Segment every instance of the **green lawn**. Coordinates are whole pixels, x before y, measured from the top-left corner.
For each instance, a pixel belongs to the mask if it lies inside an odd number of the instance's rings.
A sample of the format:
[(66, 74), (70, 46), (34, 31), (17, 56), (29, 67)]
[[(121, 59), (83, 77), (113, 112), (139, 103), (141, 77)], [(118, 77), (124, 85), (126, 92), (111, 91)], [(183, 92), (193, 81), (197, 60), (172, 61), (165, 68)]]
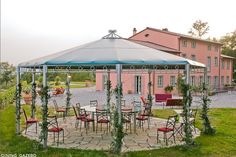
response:
[[(217, 130), (216, 136), (210, 136), (202, 135), (196, 139), (196, 146), (189, 149), (185, 149), (184, 147), (180, 146), (169, 148), (147, 151), (135, 152), (131, 152), (123, 154), (121, 156), (144, 157), (152, 156), (165, 157), (202, 157), (220, 157), (224, 156), (229, 157), (236, 157), (236, 109), (211, 109), (210, 114), (213, 125)], [(48, 148), (48, 151), (43, 150), (41, 146), (36, 141), (32, 141), (24, 137), (15, 135), (15, 113), (14, 106), (10, 106), (0, 111), (0, 153), (35, 153), (39, 156), (48, 156), (52, 157), (63, 156), (89, 156), (93, 157), (98, 156), (114, 156), (108, 152), (96, 151), (91, 151), (70, 149)], [(172, 110), (154, 110), (154, 115), (165, 118), (169, 115), (175, 114)], [(200, 129), (201, 127), (201, 122), (198, 116), (197, 124)], [(24, 106), (28, 113), (29, 109), (29, 106)]]
[[(70, 84), (70, 88), (85, 88), (86, 86), (86, 82), (71, 82)], [(56, 82), (51, 82), (49, 83), (51, 88), (60, 88), (61, 87), (66, 88), (65, 83), (61, 82), (61, 85), (56, 85), (58, 86), (54, 85), (55, 83)], [(93, 82), (91, 82), (92, 87), (95, 83)]]

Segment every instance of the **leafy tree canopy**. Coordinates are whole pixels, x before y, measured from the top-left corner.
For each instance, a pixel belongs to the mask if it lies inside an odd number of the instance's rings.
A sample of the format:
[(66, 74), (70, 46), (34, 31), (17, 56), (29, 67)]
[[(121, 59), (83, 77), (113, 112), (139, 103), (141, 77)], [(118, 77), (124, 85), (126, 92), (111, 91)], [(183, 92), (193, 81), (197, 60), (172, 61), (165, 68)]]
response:
[(193, 36), (201, 38), (203, 38), (201, 37), (208, 33), (209, 29), (208, 22), (204, 22), (200, 20), (196, 20), (192, 25), (192, 27), (188, 33)]

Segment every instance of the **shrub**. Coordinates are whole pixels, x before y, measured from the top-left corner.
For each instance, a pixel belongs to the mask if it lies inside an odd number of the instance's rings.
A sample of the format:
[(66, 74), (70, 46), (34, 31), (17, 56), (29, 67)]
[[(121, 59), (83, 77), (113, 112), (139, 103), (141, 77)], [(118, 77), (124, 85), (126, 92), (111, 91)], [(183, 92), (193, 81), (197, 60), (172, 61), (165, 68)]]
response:
[(61, 80), (60, 76), (56, 76), (55, 79), (55, 85), (57, 86), (61, 84), (60, 80)]

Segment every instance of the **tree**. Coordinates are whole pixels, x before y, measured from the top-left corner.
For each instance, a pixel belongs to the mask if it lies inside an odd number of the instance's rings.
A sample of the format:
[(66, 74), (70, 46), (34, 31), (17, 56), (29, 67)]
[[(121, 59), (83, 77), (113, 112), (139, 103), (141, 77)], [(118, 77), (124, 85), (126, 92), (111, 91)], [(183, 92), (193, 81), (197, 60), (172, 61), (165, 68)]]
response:
[[(221, 37), (220, 42), (223, 44), (222, 49), (222, 54), (228, 55), (236, 58), (236, 28), (235, 31), (227, 34), (225, 36)], [(234, 69), (236, 69), (236, 62), (234, 62)], [(236, 73), (234, 73), (234, 79), (236, 79)]]
[(208, 22), (203, 22), (200, 20), (196, 20), (192, 25), (192, 27), (188, 33), (192, 35), (193, 36), (201, 38), (203, 38), (201, 37), (208, 33), (209, 29)]
[(1, 74), (0, 77), (0, 81), (1, 83), (5, 83), (6, 87), (7, 87), (10, 82), (13, 82), (14, 76), (15, 74), (14, 73), (15, 69), (13, 65), (11, 65), (7, 62), (4, 62), (0, 63), (1, 70), (0, 73)]

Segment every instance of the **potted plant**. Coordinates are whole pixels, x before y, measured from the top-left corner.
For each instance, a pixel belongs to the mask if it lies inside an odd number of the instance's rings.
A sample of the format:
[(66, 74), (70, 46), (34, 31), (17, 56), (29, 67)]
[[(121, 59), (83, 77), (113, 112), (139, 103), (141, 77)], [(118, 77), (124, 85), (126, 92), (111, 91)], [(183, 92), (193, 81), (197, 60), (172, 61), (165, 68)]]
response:
[(170, 85), (169, 85), (164, 88), (164, 89), (166, 93), (171, 93), (172, 92), (174, 87)]

